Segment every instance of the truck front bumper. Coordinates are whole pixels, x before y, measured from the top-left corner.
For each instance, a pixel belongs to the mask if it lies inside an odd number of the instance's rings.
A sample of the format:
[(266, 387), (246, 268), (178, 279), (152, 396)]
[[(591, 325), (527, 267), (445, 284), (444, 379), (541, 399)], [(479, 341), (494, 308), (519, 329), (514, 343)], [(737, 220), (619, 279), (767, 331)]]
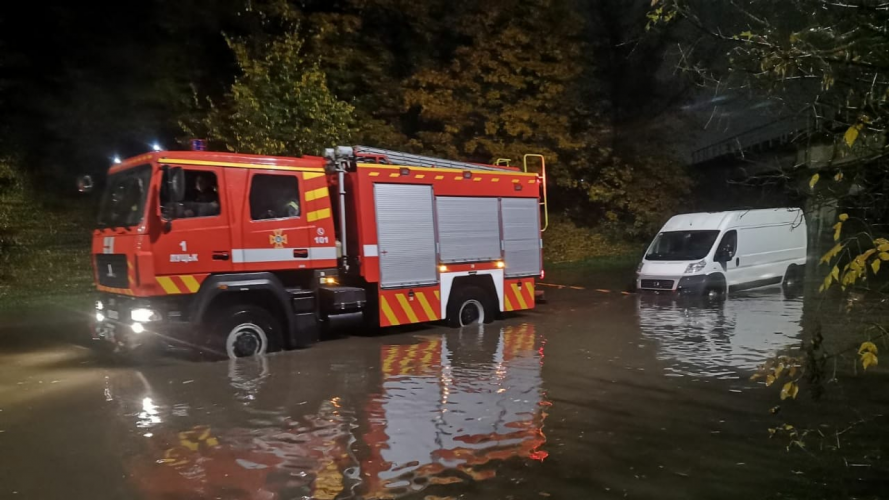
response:
[[(185, 321), (179, 321), (179, 315), (171, 316), (171, 308), (169, 303), (102, 293), (97, 301), (92, 331), (92, 340), (99, 342), (107, 342), (117, 350), (129, 352), (144, 348), (182, 347), (184, 345), (193, 345), (197, 337), (193, 325)], [(155, 311), (158, 317), (143, 321), (134, 320), (132, 311), (137, 309)]]

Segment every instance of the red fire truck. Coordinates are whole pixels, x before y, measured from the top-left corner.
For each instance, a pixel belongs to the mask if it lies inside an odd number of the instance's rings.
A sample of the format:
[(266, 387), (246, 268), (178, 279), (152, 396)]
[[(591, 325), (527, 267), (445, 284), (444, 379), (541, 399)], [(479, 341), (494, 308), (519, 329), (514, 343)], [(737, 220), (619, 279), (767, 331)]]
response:
[(111, 166), (92, 244), (95, 277), (100, 296), (96, 306), (95, 336), (127, 351), (160, 343), (173, 343), (235, 358), (307, 345), (317, 340), (321, 329), (351, 316), (382, 327), (443, 320), (455, 327), (491, 321), (502, 312), (535, 307), (535, 279), (542, 274), (541, 213), (546, 214), (544, 158), (526, 154), (522, 168), (458, 162), (355, 145), (327, 150), (323, 157), (284, 158), (201, 151), (159, 151), (131, 158)]

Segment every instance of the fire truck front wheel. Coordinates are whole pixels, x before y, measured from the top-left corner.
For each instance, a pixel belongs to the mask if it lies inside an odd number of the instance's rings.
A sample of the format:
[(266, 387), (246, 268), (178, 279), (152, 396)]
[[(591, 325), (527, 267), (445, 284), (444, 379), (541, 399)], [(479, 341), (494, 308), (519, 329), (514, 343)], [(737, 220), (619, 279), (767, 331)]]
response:
[(475, 286), (465, 286), (456, 291), (451, 297), (448, 302), (447, 311), (447, 321), (450, 327), (458, 328), (488, 322), (494, 319), (495, 312), (490, 298), (483, 289)]
[(238, 358), (259, 355), (280, 350), (283, 331), (279, 321), (270, 313), (264, 309), (253, 305), (234, 305), (222, 312), (219, 319), (209, 333), (212, 350), (216, 354), (230, 358)]

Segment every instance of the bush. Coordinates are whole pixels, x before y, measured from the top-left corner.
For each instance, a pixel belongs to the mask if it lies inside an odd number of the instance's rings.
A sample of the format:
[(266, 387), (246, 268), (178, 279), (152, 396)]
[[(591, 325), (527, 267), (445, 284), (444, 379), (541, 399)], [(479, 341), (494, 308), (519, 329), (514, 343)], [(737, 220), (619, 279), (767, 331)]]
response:
[(566, 218), (558, 217), (551, 220), (548, 228), (544, 233), (544, 257), (546, 261), (553, 264), (579, 261), (604, 257), (621, 257), (630, 254), (638, 253), (638, 245), (609, 238), (601, 232), (588, 228), (580, 227)]
[(35, 302), (46, 304), (54, 303), (61, 297), (84, 296), (92, 291), (92, 276), (90, 262), (90, 244), (92, 221), (90, 203), (80, 200), (62, 202), (59, 208), (50, 207), (42, 197), (29, 187), (22, 174), (9, 159), (0, 159), (0, 310), (17, 309)]

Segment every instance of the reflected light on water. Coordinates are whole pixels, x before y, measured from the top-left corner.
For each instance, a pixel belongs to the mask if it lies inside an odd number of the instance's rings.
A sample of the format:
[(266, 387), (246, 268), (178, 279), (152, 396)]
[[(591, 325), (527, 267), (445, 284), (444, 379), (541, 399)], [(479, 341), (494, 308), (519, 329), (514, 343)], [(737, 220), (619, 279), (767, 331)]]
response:
[(785, 299), (782, 294), (765, 291), (735, 296), (719, 304), (709, 305), (679, 300), (662, 300), (640, 297), (638, 304), (638, 314), (642, 335), (657, 343), (657, 358), (666, 363), (665, 370), (668, 376), (708, 377), (722, 379), (736, 379), (748, 376), (767, 359), (781, 351), (798, 343), (801, 330), (803, 304), (801, 299)]

